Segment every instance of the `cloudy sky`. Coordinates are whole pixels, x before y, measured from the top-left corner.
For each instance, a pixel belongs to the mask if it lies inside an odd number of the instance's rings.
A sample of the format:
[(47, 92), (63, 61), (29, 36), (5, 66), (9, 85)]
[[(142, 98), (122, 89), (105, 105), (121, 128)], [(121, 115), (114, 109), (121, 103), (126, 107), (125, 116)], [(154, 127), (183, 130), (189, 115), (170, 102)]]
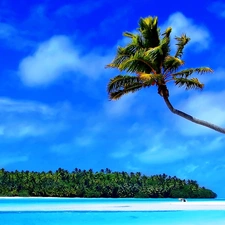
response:
[(106, 0), (73, 0), (38, 0), (28, 1), (0, 0), (0, 61), (1, 65), (0, 82), (0, 167), (10, 170), (54, 171), (60, 167), (71, 171), (75, 168), (99, 170), (109, 168), (113, 171), (141, 172), (147, 175), (151, 175), (164, 173), (184, 179), (195, 179), (202, 186), (212, 189), (221, 197), (225, 197), (225, 135), (191, 123), (171, 113), (154, 87), (124, 97), (118, 101), (109, 101), (106, 89), (109, 79), (119, 74), (117, 70), (105, 69), (105, 65), (111, 62), (119, 45), (123, 46), (127, 40), (121, 35), (125, 31), (135, 31), (140, 17), (157, 16), (162, 31), (169, 26), (173, 27), (172, 37), (186, 33), (192, 39), (187, 47), (184, 56), (186, 67), (210, 66), (215, 72), (198, 77), (206, 85), (203, 91), (190, 91), (170, 85), (170, 99), (174, 107), (194, 116), (225, 127), (225, 41), (224, 37), (225, 5), (224, 1), (190, 0), (187, 6), (177, 1), (163, 1), (159, 6), (159, 1), (151, 0), (110, 1)]

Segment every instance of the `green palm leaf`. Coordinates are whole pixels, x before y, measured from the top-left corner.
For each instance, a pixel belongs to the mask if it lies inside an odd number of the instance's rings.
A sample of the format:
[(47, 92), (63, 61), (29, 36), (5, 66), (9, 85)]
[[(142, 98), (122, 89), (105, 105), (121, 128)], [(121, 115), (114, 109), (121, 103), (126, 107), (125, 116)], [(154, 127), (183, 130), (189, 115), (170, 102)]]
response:
[(178, 58), (171, 56), (167, 56), (164, 61), (164, 69), (165, 73), (168, 71), (173, 72), (177, 70), (178, 68), (184, 64), (184, 61)]
[(177, 77), (175, 76), (187, 77), (191, 75), (196, 72), (196, 73), (201, 74), (209, 72), (213, 72), (213, 70), (211, 68), (207, 67), (202, 67), (198, 68), (191, 68), (183, 70), (173, 74), (173, 76)]
[(138, 29), (142, 35), (145, 41), (145, 48), (150, 48), (158, 46), (160, 42), (159, 34), (158, 23), (158, 18), (156, 17), (148, 17), (146, 18), (141, 18), (139, 22), (139, 29)]
[(126, 47), (118, 47), (117, 51), (117, 55), (116, 56), (112, 63), (108, 64), (107, 67), (116, 68), (118, 68), (119, 70), (120, 65), (125, 61), (134, 55), (135, 55), (136, 52), (141, 49), (140, 45), (136, 43), (132, 42), (133, 43), (129, 43)]
[(130, 85), (134, 84), (135, 83), (140, 83), (140, 79), (136, 76), (120, 75), (117, 76), (112, 79), (111, 78), (107, 88), (108, 92), (113, 92), (119, 90), (124, 87)]
[(183, 50), (185, 46), (190, 40), (190, 38), (188, 38), (184, 33), (181, 37), (177, 37), (174, 39), (176, 39), (178, 43), (175, 45), (179, 46), (177, 48), (176, 54), (175, 52), (175, 57), (177, 57), (181, 58), (183, 54)]
[(125, 32), (124, 31), (123, 36), (127, 37), (132, 38), (132, 39), (136, 37), (136, 34), (134, 34), (129, 32)]
[(163, 57), (162, 61), (163, 60), (169, 55), (170, 51), (170, 36), (172, 29), (170, 26), (162, 35), (163, 37), (160, 43), (163, 53)]
[(193, 78), (189, 79), (181, 77), (182, 78), (174, 78), (175, 82), (175, 84), (181, 87), (182, 86), (184, 86), (186, 90), (193, 89), (202, 89), (204, 86), (204, 84), (200, 83), (198, 79), (197, 78)]
[(138, 75), (140, 80), (143, 82), (143, 87), (148, 87), (153, 85), (162, 83), (163, 81), (163, 75), (161, 74), (153, 74), (139, 73)]
[(150, 73), (151, 72), (155, 73), (155, 64), (151, 62), (153, 61), (151, 57), (143, 50), (139, 50), (141, 51), (136, 51), (136, 53), (135, 54), (130, 56), (129, 58), (125, 60), (121, 63), (120, 64), (118, 68), (119, 70), (124, 71), (131, 73), (146, 72)]
[(123, 33), (123, 36), (127, 37), (132, 38), (131, 43), (133, 45), (137, 45), (135, 46), (140, 48), (141, 47), (143, 48), (144, 46), (143, 39), (141, 35), (139, 34), (133, 34), (128, 32), (124, 32), (126, 33)]
[(131, 92), (132, 93), (133, 93), (141, 89), (142, 88), (144, 87), (140, 84), (136, 83), (136, 84), (131, 85), (133, 86), (128, 86), (125, 90), (125, 88), (114, 92), (110, 92), (109, 94), (109, 98), (112, 100), (117, 100), (122, 97), (122, 96)]
[(150, 58), (155, 61), (156, 60), (160, 60), (161, 62), (160, 58), (161, 59), (163, 55), (163, 50), (161, 45), (160, 45), (158, 46), (157, 46), (153, 48), (150, 48), (147, 52), (146, 50), (146, 55)]
[(143, 87), (143, 82), (136, 76), (131, 76), (125, 75), (127, 76), (119, 75), (114, 78), (110, 80), (107, 90), (108, 90), (109, 98), (115, 100), (119, 99), (119, 98), (125, 94), (132, 92), (132, 93), (136, 91), (137, 91)]

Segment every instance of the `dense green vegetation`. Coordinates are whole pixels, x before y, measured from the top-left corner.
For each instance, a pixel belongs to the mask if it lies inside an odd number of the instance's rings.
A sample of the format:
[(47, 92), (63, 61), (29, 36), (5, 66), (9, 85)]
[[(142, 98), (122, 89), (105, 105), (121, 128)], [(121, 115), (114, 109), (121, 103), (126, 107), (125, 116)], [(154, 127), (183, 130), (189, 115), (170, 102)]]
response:
[(210, 190), (199, 186), (196, 181), (190, 180), (182, 180), (175, 177), (171, 177), (164, 174), (160, 175), (148, 176), (143, 175), (139, 172), (135, 173), (119, 172), (112, 172), (108, 169), (98, 172), (94, 172), (90, 169), (89, 171), (77, 169), (71, 172), (60, 168), (54, 172), (51, 171), (47, 172), (41, 172), (17, 171), (10, 172), (3, 169), (0, 170), (0, 196), (43, 196), (50, 197), (48, 196), (63, 197), (103, 197), (122, 198), (126, 197), (155, 198), (215, 198), (216, 194)]

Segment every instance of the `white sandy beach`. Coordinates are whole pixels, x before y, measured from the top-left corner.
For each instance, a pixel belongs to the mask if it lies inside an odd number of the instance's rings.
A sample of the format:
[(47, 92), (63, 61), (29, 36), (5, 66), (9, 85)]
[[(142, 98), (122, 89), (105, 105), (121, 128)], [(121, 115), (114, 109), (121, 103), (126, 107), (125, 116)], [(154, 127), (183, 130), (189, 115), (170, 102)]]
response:
[(31, 205), (15, 206), (0, 205), (0, 211), (160, 211), (183, 210), (225, 210), (225, 202), (223, 201), (220, 202), (217, 201), (213, 202), (177, 202), (155, 203), (123, 203), (91, 204), (65, 204), (57, 205), (59, 204), (44, 205), (40, 204), (40, 205), (35, 204)]

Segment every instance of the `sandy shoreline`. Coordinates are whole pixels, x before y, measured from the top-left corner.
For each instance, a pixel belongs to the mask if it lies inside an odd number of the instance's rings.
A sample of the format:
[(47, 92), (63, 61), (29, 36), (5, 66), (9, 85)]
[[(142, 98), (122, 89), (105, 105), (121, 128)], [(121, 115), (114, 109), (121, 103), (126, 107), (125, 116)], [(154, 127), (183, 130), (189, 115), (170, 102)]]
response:
[(36, 204), (17, 206), (4, 205), (0, 205), (0, 212), (13, 211), (70, 211), (169, 211), (176, 210), (174, 211), (181, 210), (225, 210), (225, 201), (220, 202), (214, 201), (216, 202), (177, 202), (155, 203), (123, 203), (91, 204), (54, 204), (49, 205), (39, 204), (41, 205)]

